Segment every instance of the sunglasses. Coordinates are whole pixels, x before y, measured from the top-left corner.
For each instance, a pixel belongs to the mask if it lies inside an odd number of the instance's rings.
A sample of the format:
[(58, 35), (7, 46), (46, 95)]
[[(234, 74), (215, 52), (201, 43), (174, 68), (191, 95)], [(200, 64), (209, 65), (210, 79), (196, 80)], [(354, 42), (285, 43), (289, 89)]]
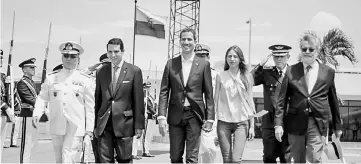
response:
[(210, 55), (207, 53), (200, 53), (196, 54), (198, 57), (208, 57)]
[(69, 58), (70, 57), (72, 59), (78, 58), (76, 57), (79, 55), (75, 54), (63, 54), (64, 59), (65, 58)]
[(307, 50), (312, 53), (312, 51), (313, 53), (315, 49), (313, 48), (301, 48), (302, 52), (307, 52)]

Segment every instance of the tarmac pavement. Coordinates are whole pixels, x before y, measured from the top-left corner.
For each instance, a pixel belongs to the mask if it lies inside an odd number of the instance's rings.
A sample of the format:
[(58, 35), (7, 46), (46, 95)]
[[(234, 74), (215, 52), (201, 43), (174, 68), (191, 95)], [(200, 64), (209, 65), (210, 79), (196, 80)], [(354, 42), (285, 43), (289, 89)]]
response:
[[(55, 163), (53, 148), (49, 135), (45, 132), (47, 128), (44, 123), (40, 130), (40, 138), (36, 150), (37, 151), (32, 154), (32, 158), (31, 162), (36, 163)], [(164, 138), (160, 140), (153, 139), (153, 142), (149, 146), (151, 154), (156, 156), (154, 157), (144, 157), (139, 160), (134, 160), (134, 163), (170, 163), (169, 147), (169, 143), (165, 142), (158, 142), (161, 141), (167, 141), (167, 138)], [(255, 139), (255, 140), (247, 142), (244, 152), (243, 157), (243, 163), (262, 163), (262, 151), (263, 147), (261, 139)], [(346, 161), (351, 164), (354, 163), (361, 163), (361, 142), (342, 142), (342, 145)], [(1, 163), (19, 163), (20, 148), (3, 148), (3, 154)], [(222, 163), (222, 158), (221, 153), (219, 147), (218, 148), (216, 155), (215, 163)], [(323, 156), (324, 163), (339, 163), (342, 161), (338, 160), (333, 161), (331, 160), (327, 160), (327, 156)], [(10, 139), (8, 136), (5, 143), (9, 144)], [(138, 153), (140, 156), (140, 151)], [(17, 141), (20, 143), (20, 140)], [(94, 160), (93, 158), (90, 160)]]
[[(139, 160), (134, 160), (134, 163), (170, 163), (169, 152), (169, 143), (157, 143), (153, 142), (149, 147), (151, 148), (150, 153), (156, 156), (154, 157), (144, 157)], [(51, 140), (39, 140), (39, 142), (35, 153), (32, 154), (32, 162), (37, 163), (54, 163), (55, 161)], [(262, 139), (255, 139), (255, 140), (248, 142), (245, 148), (243, 159), (243, 163), (262, 163)], [(348, 163), (361, 163), (361, 143), (342, 143), (345, 158)], [(20, 148), (5, 148), (3, 152), (3, 158), (1, 163), (19, 163)], [(218, 148), (215, 161), (217, 163), (222, 163), (222, 159), (221, 154)], [(324, 163), (341, 163), (338, 161), (324, 160)], [(137, 153), (140, 154), (140, 152)]]

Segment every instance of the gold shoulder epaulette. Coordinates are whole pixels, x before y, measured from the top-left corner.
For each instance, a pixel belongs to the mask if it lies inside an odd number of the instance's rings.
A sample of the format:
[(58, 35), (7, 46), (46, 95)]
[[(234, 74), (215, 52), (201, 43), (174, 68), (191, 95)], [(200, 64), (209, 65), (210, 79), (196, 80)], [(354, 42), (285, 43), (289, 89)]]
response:
[(263, 66), (263, 69), (273, 69), (273, 66)]
[(79, 71), (81, 75), (82, 75), (88, 78), (91, 78), (91, 76), (82, 71)]
[(61, 71), (61, 68), (60, 70), (56, 70), (49, 73), (47, 74), (50, 75), (57, 73)]

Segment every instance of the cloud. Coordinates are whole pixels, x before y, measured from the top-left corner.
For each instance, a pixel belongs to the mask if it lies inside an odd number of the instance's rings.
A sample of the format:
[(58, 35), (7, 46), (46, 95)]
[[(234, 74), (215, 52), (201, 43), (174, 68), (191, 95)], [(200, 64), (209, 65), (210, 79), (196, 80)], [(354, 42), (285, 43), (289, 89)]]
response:
[(320, 11), (313, 17), (310, 23), (309, 30), (311, 30), (315, 31), (318, 36), (322, 36), (327, 33), (330, 29), (334, 28), (338, 28), (342, 29), (342, 24), (339, 18), (334, 15), (333, 14), (321, 11)]

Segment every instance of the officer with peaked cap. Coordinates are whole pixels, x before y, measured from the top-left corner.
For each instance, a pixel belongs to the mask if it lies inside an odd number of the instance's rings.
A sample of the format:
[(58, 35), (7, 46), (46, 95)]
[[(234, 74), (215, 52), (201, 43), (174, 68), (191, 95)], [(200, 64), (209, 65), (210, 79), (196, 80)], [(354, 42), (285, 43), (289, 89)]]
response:
[[(197, 43), (194, 50), (195, 51), (195, 55), (206, 60), (207, 61), (211, 60), (210, 59), (210, 54), (211, 50), (209, 46), (205, 44), (203, 44)], [(212, 80), (213, 91), (215, 88), (215, 81), (217, 73), (218, 75), (218, 70), (217, 72), (214, 68), (211, 68)]]
[(89, 140), (92, 136), (94, 125), (94, 91), (93, 82), (88, 75), (76, 69), (80, 59), (80, 55), (84, 52), (83, 48), (78, 44), (73, 42), (65, 42), (59, 46), (62, 57), (63, 68), (49, 73), (46, 79), (42, 85), (40, 93), (36, 101), (33, 117), (33, 125), (38, 128), (38, 123), (41, 116), (45, 111), (45, 107), (48, 103), (49, 109), (50, 131), (52, 139), (56, 161), (58, 163), (75, 163), (75, 158), (78, 148), (82, 144), (82, 140)]
[(99, 63), (94, 64), (83, 70), (82, 71), (86, 74), (96, 76), (93, 73), (97, 70), (101, 68), (104, 64), (104, 63), (109, 62), (110, 62), (108, 56), (107, 58), (107, 53), (105, 53), (101, 55), (99, 59)]
[[(19, 116), (23, 123), (21, 128), (22, 134), (21, 140), (20, 159), (20, 163), (29, 163), (31, 159), (32, 153), (34, 153), (38, 138), (38, 130), (33, 128), (32, 123), (32, 117), (36, 99), (38, 94), (35, 83), (32, 78), (35, 74), (35, 70), (36, 66), (35, 64), (36, 58), (31, 58), (24, 61), (19, 64), (19, 66), (22, 70), (24, 74), (22, 78), (19, 81), (16, 86), (18, 97), (20, 101), (20, 112)], [(15, 123), (15, 127), (17, 126), (16, 124), (17, 120)], [(16, 132), (16, 127), (15, 130)]]
[[(289, 146), (287, 138), (287, 134), (283, 136), (282, 142), (277, 141), (275, 137), (274, 129), (274, 125), (275, 109), (277, 99), (278, 91), (281, 85), (282, 79), (287, 68), (287, 62), (290, 56), (289, 52), (291, 48), (290, 46), (280, 44), (276, 44), (269, 47), (272, 53), (265, 58), (251, 71), (254, 77), (254, 86), (263, 84), (264, 109), (269, 112), (262, 117), (262, 128), (263, 150), (263, 159), (264, 163), (276, 163), (276, 159), (279, 158), (281, 163), (286, 163), (290, 162), (289, 155)], [(270, 57), (273, 57), (273, 59), (275, 66), (268, 67), (264, 66)]]
[[(195, 47), (195, 55), (208, 61), (210, 60), (210, 56), (211, 50), (209, 46), (205, 44), (203, 44), (197, 43)], [(202, 152), (204, 144), (203, 146), (201, 143), (200, 147), (200, 151), (198, 155), (198, 159), (199, 161), (203, 161), (203, 163), (209, 163), (210, 161), (214, 161), (215, 156), (211, 156), (210, 157), (209, 152)], [(215, 69), (211, 67), (212, 84), (213, 90), (214, 91), (215, 90), (216, 78), (216, 77), (219, 72), (215, 70)], [(214, 137), (214, 142), (216, 143), (208, 143), (211, 144), (218, 144), (217, 132), (218, 131), (214, 130), (208, 133), (210, 134), (207, 134), (211, 137)], [(216, 129), (217, 125), (216, 121), (214, 124), (213, 122), (213, 129)], [(213, 91), (213, 96), (214, 96), (215, 91), (214, 93)]]
[[(21, 104), (15, 110), (20, 110), (19, 118), (22, 119), (23, 123), (21, 128), (22, 134), (21, 140), (20, 155), (20, 163), (30, 163), (32, 153), (35, 152), (35, 148), (37, 144), (38, 136), (38, 130), (33, 128), (31, 120), (32, 118), (35, 102), (38, 93), (36, 89), (35, 82), (31, 79), (35, 74), (35, 67), (36, 67), (35, 63), (36, 59), (35, 58), (31, 58), (24, 61), (19, 64), (19, 66), (22, 70), (24, 74), (22, 78), (19, 81), (16, 86), (17, 94), (15, 101)], [(20, 124), (19, 119), (15, 119), (15, 128), (14, 133), (15, 131), (14, 137), (17, 138), (16, 132)]]

